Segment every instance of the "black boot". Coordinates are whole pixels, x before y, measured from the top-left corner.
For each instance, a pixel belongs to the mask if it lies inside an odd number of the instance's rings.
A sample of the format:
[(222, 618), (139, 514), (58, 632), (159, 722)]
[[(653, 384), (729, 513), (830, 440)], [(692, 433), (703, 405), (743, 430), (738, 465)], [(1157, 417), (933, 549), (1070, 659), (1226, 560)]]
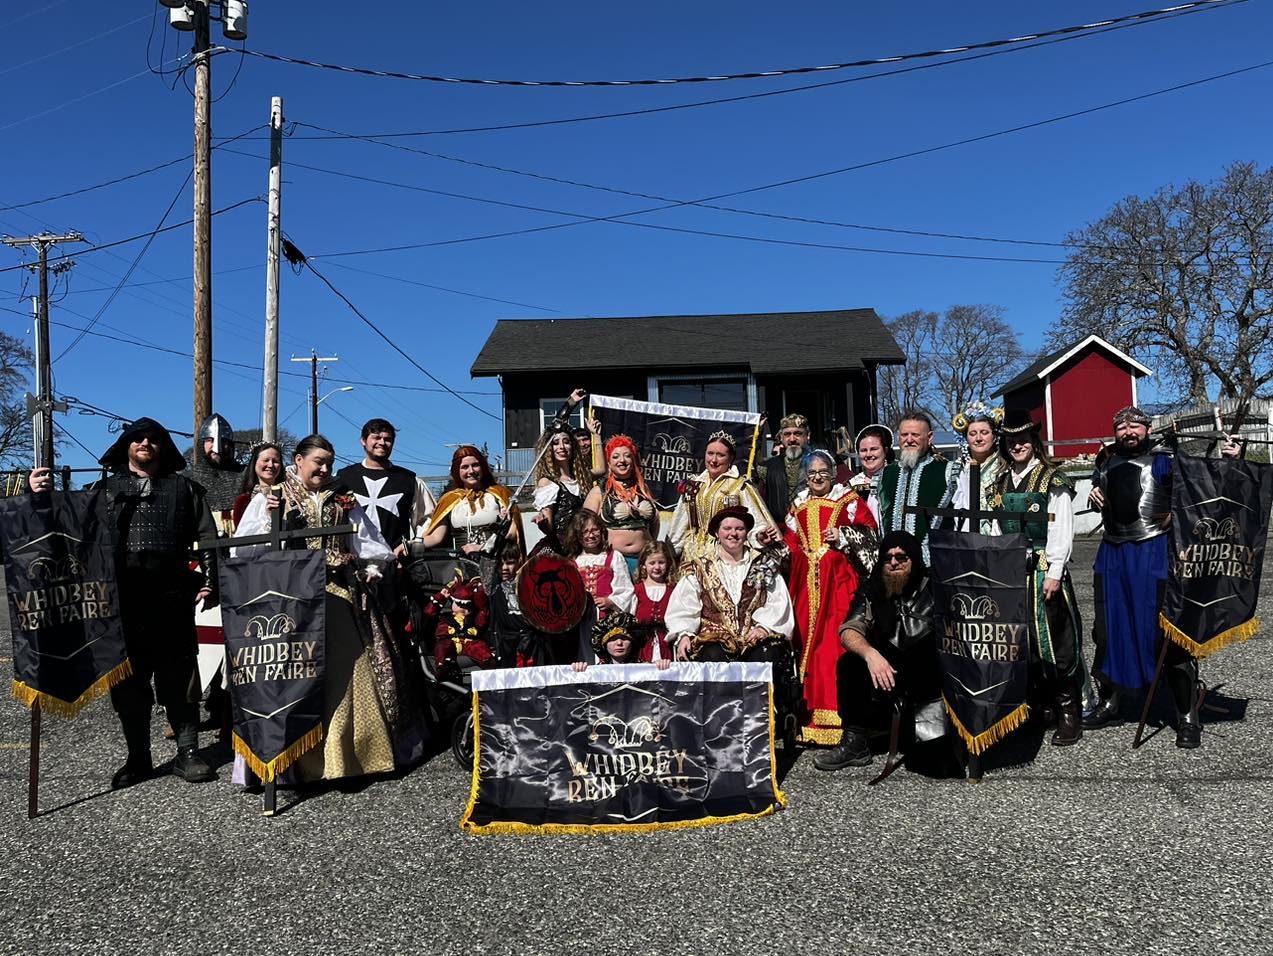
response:
[(1177, 730), (1176, 747), (1183, 749), (1194, 749), (1201, 745), (1201, 724), (1198, 712), (1199, 692), (1196, 661), (1189, 660), (1177, 664), (1166, 670), (1167, 681), (1177, 713)]
[(1082, 737), (1083, 722), (1081, 718), (1079, 699), (1080, 695), (1077, 683), (1072, 679), (1063, 679), (1055, 699), (1055, 708), (1057, 716), (1057, 728), (1051, 738), (1051, 745), (1056, 746), (1069, 746), (1078, 742)]
[(846, 728), (843, 732), (841, 742), (829, 750), (818, 753), (814, 758), (814, 766), (819, 770), (834, 771), (852, 767), (868, 766), (873, 760), (864, 732), (856, 728)]
[(128, 751), (126, 762), (112, 775), (111, 786), (112, 790), (130, 787), (147, 779), (153, 774), (153, 764), (150, 749), (150, 711), (140, 713), (120, 714), (120, 720)]
[(196, 747), (192, 746), (179, 747), (172, 765), (172, 773), (189, 783), (206, 782), (216, 779), (216, 774), (212, 769), (199, 755)]
[(1099, 686), (1100, 700), (1095, 710), (1080, 721), (1083, 729), (1099, 729), (1114, 724), (1123, 722), (1121, 715), (1121, 693), (1117, 688), (1102, 682)]

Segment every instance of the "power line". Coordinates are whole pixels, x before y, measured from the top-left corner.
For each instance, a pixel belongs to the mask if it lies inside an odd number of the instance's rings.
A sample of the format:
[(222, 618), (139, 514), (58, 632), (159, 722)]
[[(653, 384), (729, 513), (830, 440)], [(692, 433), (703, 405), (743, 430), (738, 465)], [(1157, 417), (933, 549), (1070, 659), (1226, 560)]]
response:
[[(873, 160), (690, 200), (670, 200), (663, 205), (606, 216), (593, 216), (563, 211), (540, 209), (534, 210), (577, 217), (575, 221), (459, 238), (314, 255), (321, 259), (435, 247), (539, 233), (592, 222), (620, 222), (636, 216), (687, 206), (708, 206), (716, 200), (755, 193), (876, 167), (1050, 125), (1273, 66), (1273, 59), (1264, 62), (1103, 104), (938, 145), (916, 149)], [(996, 257), (965, 256), (860, 247), (826, 246), (851, 251), (944, 258), (996, 260)], [(474, 161), (460, 160), (426, 150), (365, 138), (382, 146), (480, 166), (491, 166)], [(997, 261), (1047, 263), (1060, 261), (1017, 257), (1000, 257)], [(777, 215), (719, 206), (726, 211), (763, 216)], [(673, 229), (645, 223), (625, 223), (639, 227)], [(476, 199), (504, 205), (519, 205), (491, 200)], [(728, 238), (746, 238), (736, 235), (720, 234)], [(336, 173), (358, 178), (355, 174)], [(505, 167), (499, 167), (500, 171), (512, 171)], [(818, 245), (805, 243), (790, 243), (797, 245)], [(463, 198), (477, 198), (448, 194)]]
[[(0, 127), (0, 132), (8, 130), (23, 123), (46, 116), (52, 113), (117, 87), (147, 74), (152, 71), (148, 68), (97, 88), (39, 112), (15, 120)], [(1235, 0), (1235, 2), (1245, 2), (1245, 0)]]
[(112, 28), (58, 49), (35, 57), (21, 63), (0, 70), (0, 76), (28, 67), (34, 64), (95, 41), (125, 29), (152, 17), (145, 14), (132, 20), (124, 22)]
[[(91, 252), (104, 250), (148, 238), (155, 235), (175, 230), (192, 224), (192, 218), (154, 230), (106, 243), (86, 247), (77, 251), (75, 257)], [(214, 217), (234, 210), (251, 203), (263, 202), (261, 196), (256, 196), (241, 200), (233, 204), (211, 212), (210, 215)], [(1, 273), (27, 268), (27, 264), (23, 263), (18, 265), (0, 268)], [(49, 263), (70, 257), (70, 253), (49, 258)]]
[(284, 238), (283, 242), (285, 255), (291, 264), (305, 266), (353, 311), (355, 315), (391, 347), (427, 377), (462, 402), (486, 416), (499, 421), (500, 417), (479, 406), (448, 386), (425, 368), (395, 342), (364, 314), (318, 270), (290, 240)]
[(528, 87), (619, 87), (684, 84), (770, 78), (835, 71), (947, 56), (959, 53), (1005, 47), (1052, 37), (1083, 34), (1121, 24), (1144, 24), (1180, 13), (1232, 6), (1247, 0), (1195, 0), (1187, 3), (1089, 23), (1074, 25), (1012, 37), (973, 42), (940, 49), (891, 55), (822, 65), (724, 74), (651, 79), (593, 80), (525, 80), (452, 77), (353, 67), (267, 53), (254, 50), (244, 50), (245, 55), (273, 61), (367, 76), (451, 84)]
[(332, 265), (345, 270), (375, 277), (471, 298), (540, 311), (565, 314), (562, 310), (511, 300), (440, 286), (403, 277), (359, 268), (342, 263), (333, 262)]

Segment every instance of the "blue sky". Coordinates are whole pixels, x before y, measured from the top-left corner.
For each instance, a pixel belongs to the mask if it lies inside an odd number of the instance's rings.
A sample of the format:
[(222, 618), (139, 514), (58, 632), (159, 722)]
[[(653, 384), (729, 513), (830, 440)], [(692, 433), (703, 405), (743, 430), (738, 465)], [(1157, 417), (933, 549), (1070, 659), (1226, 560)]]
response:
[[(497, 382), (468, 377), (468, 368), (498, 318), (750, 312), (872, 307), (884, 316), (975, 301), (1002, 305), (1026, 349), (1036, 349), (1060, 306), (1055, 265), (903, 256), (715, 238), (596, 221), (514, 237), (355, 256), (328, 255), (567, 223), (569, 217), (422, 192), (426, 189), (600, 217), (658, 203), (500, 172), (351, 140), (319, 140), (303, 125), (285, 143), (284, 230), (336, 286), (433, 374), (498, 416)], [(679, 199), (695, 199), (885, 158), (1057, 116), (1264, 62), (1273, 28), (1271, 0), (1247, 3), (971, 62), (740, 102), (601, 121), (395, 139), (400, 145), (539, 174)], [(257, 3), (251, 9), (249, 49), (370, 68), (465, 77), (599, 79), (703, 75), (832, 63), (1001, 38), (1154, 8), (1145, 0), (1055, 4), (841, 3), (550, 4)], [(1128, 194), (1146, 194), (1167, 183), (1215, 177), (1235, 159), (1268, 164), (1273, 135), (1268, 116), (1273, 69), (1263, 69), (1052, 125), (722, 201), (740, 208), (890, 228), (1055, 242)], [(175, 159), (191, 151), (192, 99), (184, 85), (146, 71), (148, 66), (189, 49), (150, 4), (54, 0), (1, 6), (0, 208), (39, 199)], [(214, 135), (227, 138), (268, 122), (271, 95), (283, 96), (288, 121), (364, 134), (496, 125), (665, 106), (845, 79), (871, 70), (675, 86), (571, 89), (452, 85), (346, 75), (226, 54), (214, 58)], [(126, 416), (153, 415), (178, 430), (191, 429), (190, 359), (89, 334), (54, 366), (57, 391)], [(356, 424), (379, 413), (399, 425), (398, 460), (423, 473), (441, 473), (456, 441), (500, 443), (500, 423), (443, 393), (358, 385), (323, 404), (322, 427), (347, 457), (358, 453)], [(323, 392), (348, 379), (428, 389), (433, 384), (377, 338), (312, 275), (283, 272), (281, 369), (311, 348), (340, 357)], [(259, 367), (263, 335), (265, 206), (254, 202), (214, 220), (214, 357)], [(189, 226), (159, 235), (94, 331), (188, 353), (191, 335)], [(97, 243), (154, 230), (189, 169), (182, 163), (118, 185), (20, 209), (0, 209), (0, 233), (77, 229)], [(952, 255), (1060, 259), (1061, 249), (887, 234), (684, 207), (639, 217), (643, 223), (789, 240)], [(53, 309), (55, 356), (103, 306), (142, 245), (138, 242), (80, 256)], [(268, 144), (260, 131), (214, 153), (214, 208), (265, 194)], [(239, 429), (260, 424), (260, 372), (219, 364), (213, 405)], [(23, 272), (0, 272), (0, 329), (30, 340)], [(283, 376), (278, 404), (287, 429), (306, 431), (305, 378)], [(59, 421), (95, 453), (109, 443), (106, 418), (70, 414)], [(400, 188), (304, 169), (301, 164), (416, 187)], [(188, 185), (167, 222), (191, 217)], [(85, 466), (90, 455), (68, 443), (66, 461)], [(19, 263), (17, 253), (1, 250), (0, 268)]]

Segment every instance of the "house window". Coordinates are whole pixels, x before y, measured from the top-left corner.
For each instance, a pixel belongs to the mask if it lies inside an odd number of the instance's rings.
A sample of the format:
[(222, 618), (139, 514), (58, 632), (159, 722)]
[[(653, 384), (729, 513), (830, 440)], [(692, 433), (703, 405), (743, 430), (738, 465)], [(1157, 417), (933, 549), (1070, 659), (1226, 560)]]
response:
[[(540, 400), (539, 430), (541, 435), (568, 399), (564, 397), (559, 398), (546, 398)], [(569, 420), (571, 426), (576, 428), (584, 426), (584, 415), (586, 402), (578, 404), (572, 411)]]
[(748, 411), (746, 378), (723, 378), (702, 380), (664, 380), (659, 382), (659, 401), (668, 404), (686, 405), (736, 411)]

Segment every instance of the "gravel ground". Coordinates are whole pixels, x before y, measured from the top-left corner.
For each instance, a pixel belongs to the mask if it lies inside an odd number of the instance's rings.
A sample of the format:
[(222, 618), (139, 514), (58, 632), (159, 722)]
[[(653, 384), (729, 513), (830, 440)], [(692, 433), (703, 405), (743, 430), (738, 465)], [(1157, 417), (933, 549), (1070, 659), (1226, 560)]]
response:
[[(106, 788), (123, 749), (109, 704), (98, 702), (73, 722), (46, 718), (40, 818), (26, 821), (27, 715), (17, 702), (0, 703), (0, 857), (4, 858), (0, 953), (228, 953), (290, 951), (488, 953), (1051, 953), (1160, 954), (1273, 952), (1270, 754), (1273, 690), (1267, 629), (1203, 669), (1229, 714), (1210, 714), (1201, 750), (1178, 751), (1170, 727), (1133, 753), (1131, 725), (1093, 733), (1068, 751), (1044, 746), (1031, 761), (993, 769), (980, 786), (898, 773), (880, 788), (865, 787), (876, 767), (820, 774), (805, 753), (783, 782), (791, 806), (775, 817), (714, 828), (630, 836), (566, 837), (470, 837), (457, 830), (469, 780), (446, 753), (405, 777), (304, 794), (281, 793), (284, 813), (263, 819), (258, 799), (229, 784), (228, 754), (205, 744), (222, 765), (219, 782), (195, 787), (168, 776), (118, 794)], [(1080, 599), (1090, 609), (1090, 565), (1096, 544), (1082, 540), (1076, 559)], [(156, 721), (155, 756), (171, 754)], [(8, 658), (0, 664), (0, 681), (12, 675)]]

